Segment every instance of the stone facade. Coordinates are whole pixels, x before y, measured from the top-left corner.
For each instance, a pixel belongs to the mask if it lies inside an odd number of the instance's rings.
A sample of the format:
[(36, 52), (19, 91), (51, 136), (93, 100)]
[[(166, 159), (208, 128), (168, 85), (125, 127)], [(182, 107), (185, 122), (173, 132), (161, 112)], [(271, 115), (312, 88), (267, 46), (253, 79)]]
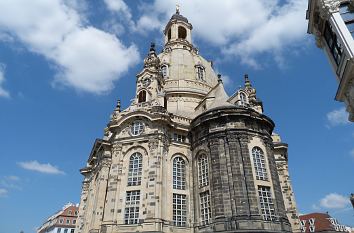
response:
[[(225, 92), (221, 78), (213, 72), (212, 64), (199, 55), (199, 51), (192, 44), (192, 25), (178, 11), (172, 16), (165, 29), (165, 45), (162, 53), (156, 54), (153, 43), (144, 62), (144, 68), (137, 76), (137, 85), (135, 98), (127, 109), (121, 110), (119, 100), (106, 128), (103, 139), (97, 139), (90, 154), (87, 164), (81, 171), (84, 177), (76, 233), (160, 232), (190, 233), (205, 232), (292, 232), (288, 216), (297, 215), (295, 201), (284, 203), (283, 197), (293, 196), (290, 181), (286, 184), (287, 190), (282, 183), (288, 175), (287, 167), (278, 166), (275, 154), (276, 148), (272, 138), (274, 122), (263, 114), (263, 106), (246, 75), (245, 86), (230, 97)], [(279, 177), (279, 171), (283, 171), (283, 175)]]

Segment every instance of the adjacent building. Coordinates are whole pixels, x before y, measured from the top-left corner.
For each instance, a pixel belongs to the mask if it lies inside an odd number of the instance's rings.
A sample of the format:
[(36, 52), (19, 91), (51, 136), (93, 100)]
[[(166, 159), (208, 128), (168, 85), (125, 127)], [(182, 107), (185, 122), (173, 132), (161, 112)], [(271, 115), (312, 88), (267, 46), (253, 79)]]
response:
[(347, 232), (352, 232), (351, 228), (344, 225), (341, 225), (338, 221), (338, 220), (332, 217), (327, 213), (310, 213), (312, 214), (308, 214), (300, 216), (301, 232), (322, 232), (326, 233)]
[(349, 121), (354, 121), (354, 43), (353, 39), (354, 31), (354, 1), (344, 0), (309, 0), (308, 10), (306, 16), (308, 20), (308, 33), (315, 35), (317, 46), (323, 49), (328, 58), (333, 69), (338, 82), (338, 87), (335, 99), (345, 103), (349, 116)]
[(78, 214), (78, 205), (75, 205), (71, 203), (67, 203), (60, 211), (51, 216), (44, 222), (42, 226), (37, 229), (37, 233), (74, 233), (76, 223)]
[(84, 177), (82, 189), (76, 233), (161, 232), (187, 233), (212, 232), (259, 232), (268, 233), (300, 232), (300, 228), (295, 201), (288, 170), (288, 161), (287, 144), (281, 142), (279, 135), (273, 134), (275, 123), (263, 113), (263, 104), (246, 74), (243, 86), (230, 97), (225, 91), (221, 76), (215, 73), (211, 62), (203, 58), (192, 42), (192, 24), (177, 10), (166, 25), (164, 32), (165, 43), (162, 52), (157, 54), (153, 43), (144, 61), (144, 66), (136, 78), (136, 94), (129, 107), (123, 110), (119, 100), (106, 128), (103, 139), (96, 139), (85, 167), (80, 170)]

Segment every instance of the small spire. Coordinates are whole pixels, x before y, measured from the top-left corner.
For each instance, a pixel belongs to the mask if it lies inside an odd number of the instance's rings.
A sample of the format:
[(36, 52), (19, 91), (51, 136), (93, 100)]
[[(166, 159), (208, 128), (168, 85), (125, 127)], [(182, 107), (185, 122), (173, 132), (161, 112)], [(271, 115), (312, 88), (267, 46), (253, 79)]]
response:
[(117, 101), (116, 110), (117, 112), (121, 112), (121, 101), (119, 100)]
[(248, 74), (245, 74), (244, 77), (245, 81), (245, 85), (246, 89), (247, 87), (251, 87), (252, 86), (249, 79)]
[(155, 52), (155, 43), (153, 42), (151, 42), (150, 48), (150, 52)]
[(178, 14), (179, 16), (180, 12), (180, 8), (179, 4), (176, 4), (176, 14)]
[(219, 74), (217, 75), (218, 79), (218, 83), (222, 83), (223, 82), (221, 76), (221, 74)]

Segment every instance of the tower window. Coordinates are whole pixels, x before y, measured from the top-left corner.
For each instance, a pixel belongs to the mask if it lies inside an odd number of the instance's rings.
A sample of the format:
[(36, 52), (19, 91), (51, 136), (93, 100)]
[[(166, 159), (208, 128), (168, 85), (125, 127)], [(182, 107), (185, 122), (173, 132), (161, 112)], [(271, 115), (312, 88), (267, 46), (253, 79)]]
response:
[(131, 129), (131, 134), (134, 136), (140, 135), (143, 132), (144, 128), (144, 124), (140, 121), (136, 121), (132, 124)]
[(200, 80), (204, 81), (205, 77), (204, 76), (204, 67), (200, 66), (198, 66), (196, 67), (197, 71), (197, 78)]
[(209, 184), (208, 171), (208, 159), (206, 155), (207, 154), (202, 154), (198, 159), (198, 171), (199, 187), (203, 187), (208, 185)]
[(180, 157), (176, 157), (173, 161), (173, 189), (185, 190), (186, 188), (186, 173), (185, 175), (186, 170), (185, 165), (185, 161)]
[(171, 39), (171, 27), (168, 31), (168, 41), (172, 40)]
[(264, 220), (275, 220), (275, 213), (274, 206), (271, 193), (270, 187), (262, 186), (258, 186), (259, 201), (260, 201), (261, 210), (263, 217)]
[(125, 224), (137, 224), (139, 219), (139, 215), (140, 195), (140, 190), (137, 190), (133, 191), (127, 191), (126, 194), (125, 211), (124, 216), (124, 220)]
[(186, 138), (185, 136), (180, 134), (174, 133), (172, 135), (172, 141), (180, 142), (184, 142)]
[(246, 94), (241, 92), (239, 96), (240, 96), (240, 106), (245, 107), (247, 104), (247, 99)]
[(146, 102), (146, 92), (147, 91), (143, 90), (139, 92), (138, 97), (138, 103)]
[(181, 39), (186, 39), (187, 35), (187, 31), (184, 27), (180, 26), (178, 28), (178, 38)]
[(161, 68), (161, 70), (163, 78), (167, 78), (169, 76), (168, 72), (169, 74), (168, 69), (168, 65), (162, 65)]
[(186, 226), (187, 219), (186, 214), (187, 216), (187, 208), (186, 199), (186, 195), (178, 194), (173, 193), (173, 221), (175, 226)]
[(141, 184), (142, 168), (142, 155), (139, 153), (135, 153), (131, 155), (129, 162), (128, 181), (128, 186), (136, 186)]
[(201, 221), (202, 225), (205, 225), (210, 223), (211, 216), (210, 203), (210, 196), (209, 191), (205, 191), (207, 192), (200, 193), (200, 205), (201, 217)]
[(264, 154), (262, 150), (258, 147), (254, 147), (252, 150), (253, 161), (256, 174), (256, 179), (259, 180), (268, 180), (268, 177), (266, 167)]

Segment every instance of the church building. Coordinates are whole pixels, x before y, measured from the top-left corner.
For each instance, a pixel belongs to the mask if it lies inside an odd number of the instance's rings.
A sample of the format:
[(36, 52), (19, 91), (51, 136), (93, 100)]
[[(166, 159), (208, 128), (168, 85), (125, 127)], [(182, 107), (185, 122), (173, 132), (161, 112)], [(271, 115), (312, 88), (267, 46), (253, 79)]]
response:
[(76, 229), (76, 233), (164, 232), (185, 233), (220, 232), (258, 232), (268, 233), (300, 232), (300, 227), (296, 205), (288, 170), (288, 158), (287, 147), (273, 131), (275, 124), (270, 118), (263, 114), (263, 104), (257, 96), (248, 76), (244, 76), (244, 86), (230, 97), (225, 91), (221, 77), (215, 73), (211, 62), (204, 59), (192, 42), (192, 24), (177, 10), (165, 27), (163, 51), (158, 54), (152, 44), (141, 71), (136, 77), (136, 91), (134, 99), (128, 108), (123, 110), (119, 100), (106, 128), (103, 139), (96, 139), (85, 167), (79, 170), (84, 177)]

